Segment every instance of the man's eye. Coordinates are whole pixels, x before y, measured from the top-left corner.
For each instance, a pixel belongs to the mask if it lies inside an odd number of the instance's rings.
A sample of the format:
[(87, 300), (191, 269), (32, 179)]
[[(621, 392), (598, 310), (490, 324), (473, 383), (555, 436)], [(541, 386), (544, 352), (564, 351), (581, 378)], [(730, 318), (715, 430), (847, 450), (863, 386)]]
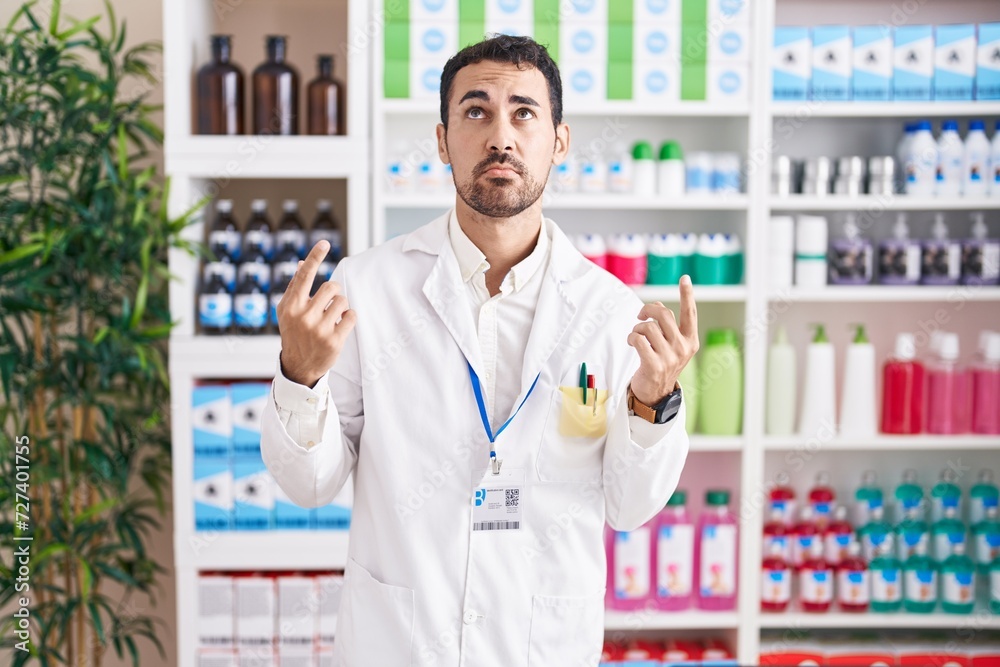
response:
[(467, 111), (467, 116), (471, 118), (481, 118), (483, 113), (482, 109), (478, 107), (472, 107)]
[(534, 113), (530, 110), (525, 108), (521, 108), (516, 113), (516, 117), (521, 120), (525, 120), (530, 119), (534, 117)]

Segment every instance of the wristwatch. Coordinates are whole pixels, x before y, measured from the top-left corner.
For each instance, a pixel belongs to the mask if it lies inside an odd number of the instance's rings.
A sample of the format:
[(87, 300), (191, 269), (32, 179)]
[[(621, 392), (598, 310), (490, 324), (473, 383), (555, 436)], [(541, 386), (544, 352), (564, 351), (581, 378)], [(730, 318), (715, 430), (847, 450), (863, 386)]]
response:
[(627, 407), (630, 415), (636, 415), (653, 424), (664, 424), (673, 419), (679, 411), (682, 399), (682, 394), (680, 386), (676, 382), (674, 390), (654, 406), (647, 406), (635, 397), (629, 385), (627, 392)]

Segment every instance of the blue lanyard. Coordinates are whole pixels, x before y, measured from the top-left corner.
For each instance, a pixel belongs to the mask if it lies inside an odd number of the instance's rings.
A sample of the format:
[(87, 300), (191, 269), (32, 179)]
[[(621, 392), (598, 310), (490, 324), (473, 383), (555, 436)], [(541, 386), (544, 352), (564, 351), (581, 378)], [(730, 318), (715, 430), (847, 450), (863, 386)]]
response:
[(492, 431), (487, 413), (486, 407), (482, 392), (480, 381), (471, 364), (467, 362), (468, 368), (480, 415), (484, 428), (491, 445), (490, 457), (494, 474), (499, 474), (499, 467), (497, 463), (495, 448), (494, 444), (496, 439), (513, 420), (517, 415), (532, 392), (535, 387), (540, 376), (539, 372), (517, 410), (500, 426), (495, 435)]

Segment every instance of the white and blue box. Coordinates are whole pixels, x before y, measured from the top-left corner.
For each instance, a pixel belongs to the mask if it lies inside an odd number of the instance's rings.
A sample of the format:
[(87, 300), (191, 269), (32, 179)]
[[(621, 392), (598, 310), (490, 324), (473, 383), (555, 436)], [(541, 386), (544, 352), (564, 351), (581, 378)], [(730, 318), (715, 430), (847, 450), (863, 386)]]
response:
[(827, 101), (846, 101), (850, 99), (853, 60), (851, 32), (847, 25), (831, 25), (812, 28), (812, 69), (810, 90), (812, 99)]
[(233, 504), (233, 478), (229, 458), (203, 458), (196, 457), (193, 466), (193, 485), (195, 528), (200, 531), (229, 531), (232, 526)]
[(276, 482), (273, 487), (274, 495), (274, 528), (279, 529), (304, 530), (310, 529), (312, 512), (309, 508), (303, 507), (293, 502)]
[(193, 449), (195, 456), (222, 457), (230, 456), (232, 452), (232, 430), (230, 392), (229, 387), (224, 385), (204, 385), (195, 387), (192, 392)]
[(811, 53), (812, 45), (809, 29), (804, 27), (776, 27), (774, 33), (774, 46), (772, 52), (773, 86), (773, 99), (777, 101), (796, 101), (808, 99), (812, 67)]
[(978, 25), (978, 39), (975, 93), (975, 100), (1000, 100), (1000, 23), (988, 23)]
[(893, 66), (893, 100), (898, 101), (928, 101), (932, 99), (932, 86), (934, 71), (934, 41), (933, 28), (928, 25), (897, 27), (894, 31)]
[(893, 45), (891, 28), (879, 26), (861, 26), (853, 28), (853, 46), (852, 99), (856, 101), (891, 101), (893, 66)]
[(937, 26), (935, 30), (935, 60), (933, 94), (935, 100), (949, 100), (964, 101), (973, 99), (976, 68), (976, 26), (971, 24)]
[(260, 457), (235, 460), (233, 466), (234, 490), (234, 529), (239, 530), (270, 530), (273, 526), (273, 516), (275, 508), (274, 495), (274, 481)]
[(260, 457), (261, 417), (267, 402), (270, 398), (270, 383), (254, 382), (242, 382), (230, 385), (230, 392), (232, 411), (232, 421), (233, 455), (238, 458), (243, 456)]
[(349, 530), (353, 500), (353, 477), (349, 477), (341, 490), (331, 503), (312, 509), (312, 528), (319, 530)]

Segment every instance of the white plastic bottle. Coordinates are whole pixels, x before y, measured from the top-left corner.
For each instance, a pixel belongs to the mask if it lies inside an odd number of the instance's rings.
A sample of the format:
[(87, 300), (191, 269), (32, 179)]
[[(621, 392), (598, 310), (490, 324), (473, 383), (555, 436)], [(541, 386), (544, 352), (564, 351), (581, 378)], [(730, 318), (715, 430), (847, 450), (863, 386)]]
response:
[(905, 169), (909, 152), (910, 145), (915, 134), (917, 126), (917, 123), (906, 123), (904, 127), (904, 132), (897, 146), (896, 154), (897, 164), (904, 167), (904, 169), (897, 169), (897, 183), (898, 191), (902, 192), (906, 192), (906, 173)]
[(794, 435), (797, 393), (796, 388), (796, 351), (788, 340), (787, 332), (784, 326), (779, 325), (769, 352), (768, 363), (766, 419), (766, 428), (768, 435), (781, 436)]
[(994, 130), (994, 135), (991, 144), (990, 160), (992, 167), (992, 178), (989, 179), (989, 188), (991, 196), (1000, 197), (1000, 121), (997, 121)]
[(688, 153), (686, 161), (686, 189), (688, 194), (699, 196), (706, 196), (711, 194), (712, 188), (712, 175), (713, 161), (711, 153), (701, 152)]
[(963, 165), (965, 154), (965, 147), (959, 134), (957, 121), (947, 120), (942, 123), (942, 132), (938, 141), (938, 161), (935, 178), (936, 182), (935, 194), (940, 197), (954, 197), (962, 194), (963, 176)]
[(986, 195), (988, 191), (988, 178), (992, 174), (991, 149), (991, 144), (985, 133), (985, 123), (981, 120), (971, 120), (969, 126), (969, 131), (966, 136), (963, 169), (963, 195), (967, 197), (981, 197)]
[(864, 326), (859, 324), (854, 338), (847, 351), (841, 398), (839, 429), (840, 435), (845, 438), (863, 438), (873, 436), (877, 433), (876, 418), (876, 362), (875, 349), (867, 337)]
[(610, 192), (620, 194), (629, 194), (633, 192), (633, 170), (632, 157), (627, 145), (622, 141), (615, 144), (612, 157), (608, 161), (608, 187)]
[(930, 121), (920, 121), (916, 126), (913, 136), (907, 144), (907, 152), (904, 159), (905, 183), (905, 191), (907, 195), (922, 196), (933, 196), (935, 192), (935, 182), (938, 159), (938, 146), (933, 137)]
[(836, 436), (835, 383), (835, 354), (833, 346), (828, 339), (823, 325), (817, 323), (815, 335), (807, 350), (803, 401), (799, 426), (799, 435), (806, 438), (828, 439)]
[(658, 195), (662, 197), (679, 197), (685, 194), (685, 164), (680, 145), (675, 141), (667, 141), (662, 144), (659, 155), (659, 160), (657, 165), (658, 173)]
[(564, 193), (574, 193), (579, 191), (579, 165), (576, 156), (572, 155), (568, 155), (563, 162), (555, 167), (555, 188), (557, 192)]
[(640, 141), (634, 145), (632, 154), (633, 160), (633, 191), (635, 195), (642, 197), (652, 197), (656, 195), (657, 175), (657, 168), (650, 142)]
[(607, 192), (607, 165), (602, 155), (598, 153), (592, 153), (587, 155), (582, 159), (579, 180), (580, 191), (587, 194), (599, 194)]

